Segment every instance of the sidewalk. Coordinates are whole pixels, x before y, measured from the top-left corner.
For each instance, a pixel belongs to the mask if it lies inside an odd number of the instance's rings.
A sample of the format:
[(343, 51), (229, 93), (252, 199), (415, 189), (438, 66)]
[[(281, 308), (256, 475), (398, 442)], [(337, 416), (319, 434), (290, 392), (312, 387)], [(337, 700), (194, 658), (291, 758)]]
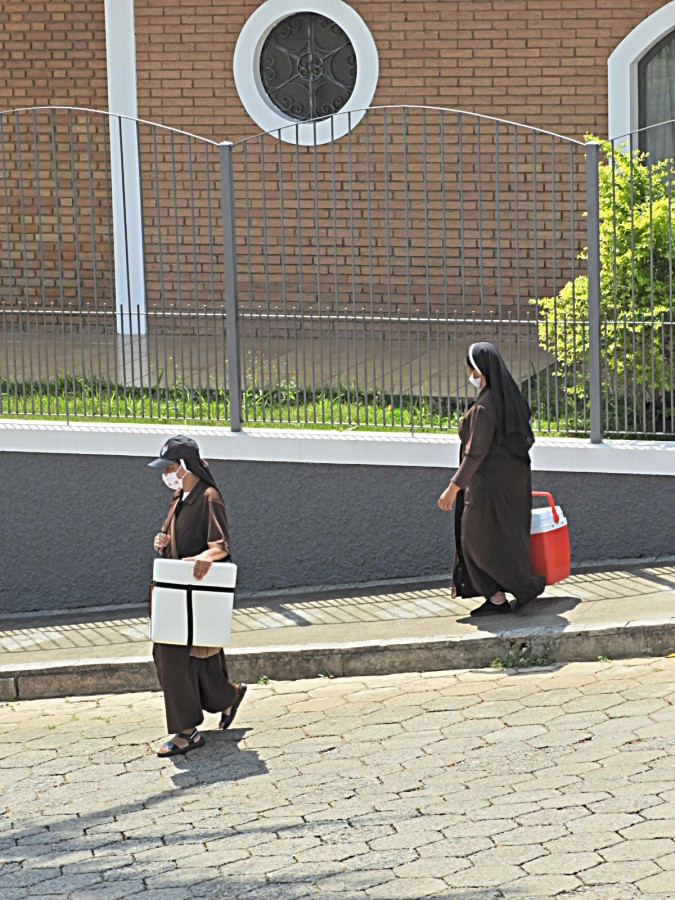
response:
[[(598, 657), (618, 658), (665, 655), (675, 650), (675, 565), (649, 565), (578, 574), (553, 587), (519, 614), (473, 621), (467, 616), (475, 601), (453, 600), (447, 582), (397, 591), (379, 590), (313, 594), (288, 594), (239, 600), (233, 617), (232, 640), (226, 651), (232, 678), (254, 683), (263, 674), (274, 680), (308, 678), (319, 675), (354, 676), (484, 667), (516, 650), (552, 661), (597, 661)], [(0, 700), (37, 698), (157, 689), (145, 611), (126, 607), (78, 611), (41, 616), (25, 615), (0, 620)]]

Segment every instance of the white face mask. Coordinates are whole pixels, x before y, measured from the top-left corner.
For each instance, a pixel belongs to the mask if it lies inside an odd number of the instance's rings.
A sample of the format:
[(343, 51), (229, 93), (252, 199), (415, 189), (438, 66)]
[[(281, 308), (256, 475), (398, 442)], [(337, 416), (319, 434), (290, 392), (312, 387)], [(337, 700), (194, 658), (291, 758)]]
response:
[[(184, 476), (180, 477), (177, 475), (177, 471), (167, 473), (162, 473), (162, 479), (167, 487), (171, 490), (174, 491), (183, 489), (183, 480)], [(187, 473), (187, 469), (183, 461), (181, 460), (181, 466), (185, 473)]]
[(476, 376), (472, 373), (469, 377), (469, 380), (472, 386), (473, 386), (477, 389), (480, 389), (482, 386), (481, 380), (481, 376)]

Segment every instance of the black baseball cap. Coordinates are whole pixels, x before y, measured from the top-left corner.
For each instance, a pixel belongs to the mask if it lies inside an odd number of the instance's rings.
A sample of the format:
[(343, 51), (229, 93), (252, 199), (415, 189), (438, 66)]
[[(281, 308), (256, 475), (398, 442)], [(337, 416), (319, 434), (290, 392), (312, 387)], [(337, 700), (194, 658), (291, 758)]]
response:
[(183, 435), (177, 435), (168, 439), (161, 449), (159, 457), (148, 464), (151, 467), (164, 469), (173, 462), (181, 460), (200, 460), (200, 452), (198, 444), (192, 439)]

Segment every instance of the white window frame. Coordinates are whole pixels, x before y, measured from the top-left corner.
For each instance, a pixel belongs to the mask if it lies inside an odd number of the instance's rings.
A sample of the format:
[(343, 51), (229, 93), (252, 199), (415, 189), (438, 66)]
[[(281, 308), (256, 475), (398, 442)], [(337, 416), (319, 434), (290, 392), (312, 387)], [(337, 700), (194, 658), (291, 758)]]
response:
[(608, 61), (608, 131), (610, 140), (625, 136), (639, 128), (638, 87), (638, 64), (645, 54), (669, 33), (675, 29), (675, 0), (671, 1), (645, 19), (626, 36), (611, 54)]
[[(281, 129), (278, 136), (287, 143), (309, 146), (328, 143), (345, 135), (360, 121), (371, 102), (376, 89), (379, 73), (378, 53), (372, 34), (359, 14), (342, 0), (267, 0), (247, 20), (238, 38), (234, 54), (233, 68), (236, 87), (246, 111), (265, 133)], [(260, 55), (267, 36), (280, 21), (300, 12), (313, 12), (331, 19), (343, 29), (354, 48), (357, 60), (357, 75), (353, 93), (338, 115), (315, 123), (299, 122), (285, 115), (274, 105), (265, 92), (260, 75)]]

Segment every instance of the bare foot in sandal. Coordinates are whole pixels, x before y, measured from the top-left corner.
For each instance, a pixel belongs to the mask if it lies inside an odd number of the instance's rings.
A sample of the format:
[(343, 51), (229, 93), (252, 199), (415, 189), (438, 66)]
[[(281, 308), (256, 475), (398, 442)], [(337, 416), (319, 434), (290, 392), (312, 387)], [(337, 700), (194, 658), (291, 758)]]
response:
[(204, 737), (195, 728), (185, 730), (178, 733), (171, 739), (164, 743), (156, 752), (157, 756), (162, 757), (167, 757), (185, 754), (204, 745), (205, 741)]

